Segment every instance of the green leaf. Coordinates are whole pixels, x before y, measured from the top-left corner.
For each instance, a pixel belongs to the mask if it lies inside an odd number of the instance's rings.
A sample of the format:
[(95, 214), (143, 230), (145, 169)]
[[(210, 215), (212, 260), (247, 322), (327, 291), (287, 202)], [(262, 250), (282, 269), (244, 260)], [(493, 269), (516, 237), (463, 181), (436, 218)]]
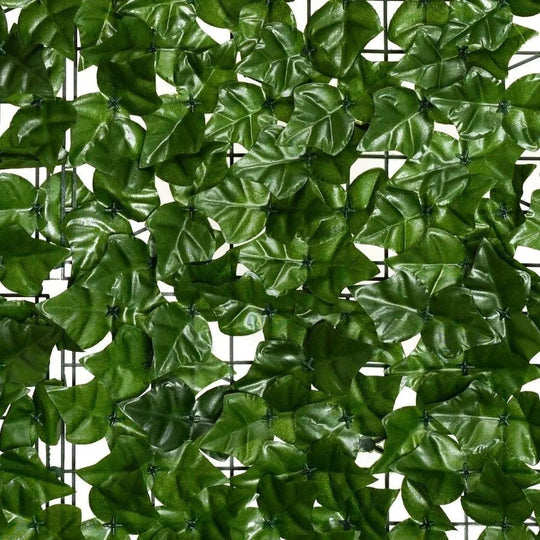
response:
[(145, 431), (152, 446), (166, 452), (177, 448), (190, 438), (190, 429), (191, 425), (190, 416), (195, 401), (194, 392), (184, 383), (173, 379), (157, 381), (150, 390), (141, 396), (125, 402), (121, 406), (122, 411), (134, 422)]
[(149, 375), (148, 364), (151, 359), (151, 348), (148, 337), (140, 330), (128, 325), (123, 325), (115, 336), (111, 344), (101, 351), (80, 359), (85, 368), (93, 374), (96, 379), (106, 390), (112, 401), (119, 401), (136, 396), (143, 392), (149, 385)]
[(155, 185), (153, 169), (140, 169), (137, 161), (118, 159), (107, 173), (95, 169), (93, 180), (93, 185), (96, 198), (109, 208), (115, 208), (126, 217), (138, 221), (144, 221), (154, 209), (159, 206), (159, 196)]
[(394, 65), (394, 63), (384, 61), (380, 62), (372, 62), (359, 55), (352, 66), (342, 78), (338, 82), (338, 87), (344, 95), (348, 96), (351, 102), (349, 110), (356, 119), (366, 122), (370, 121), (373, 116), (374, 110), (374, 106), (373, 93), (390, 85), (395, 84), (395, 80), (388, 74)]
[(197, 499), (203, 495), (204, 489), (214, 485), (218, 485), (226, 483), (226, 478), (222, 472), (208, 461), (194, 444), (188, 442), (176, 450), (163, 455), (159, 460), (154, 482), (153, 489), (158, 499), (165, 504), (178, 507)]
[(300, 346), (284, 340), (265, 340), (258, 345), (254, 361), (246, 375), (235, 383), (235, 388), (241, 391), (258, 395), (264, 399), (270, 407), (279, 411), (294, 409), (308, 402), (311, 391), (311, 382), (312, 376), (309, 364), (306, 359)]
[(71, 130), (70, 161), (76, 166), (83, 164), (86, 158), (86, 155), (96, 144), (111, 128), (111, 124), (114, 120), (117, 112), (109, 101), (101, 93), (89, 93), (81, 96), (75, 99), (72, 103), (77, 112), (77, 121)]
[(387, 188), (377, 193), (373, 210), (365, 225), (355, 237), (355, 241), (367, 244), (372, 244), (392, 249), (399, 253), (409, 249), (423, 237), (426, 227), (425, 211), (416, 193), (410, 191), (392, 188)]
[(342, 227), (336, 225), (336, 220), (330, 219), (321, 223), (316, 233), (310, 240), (309, 251), (310, 255), (303, 261), (303, 265), (309, 270), (306, 282), (306, 288), (319, 298), (327, 302), (335, 302), (337, 298), (345, 288), (373, 277), (379, 272), (378, 267), (356, 247)]
[(238, 66), (238, 72), (253, 79), (272, 86), (275, 93), (273, 97), (287, 97), (292, 95), (294, 89), (301, 84), (308, 82), (312, 74), (312, 68), (308, 59), (303, 54), (304, 42), (302, 34), (298, 29), (280, 23), (272, 23), (266, 25), (262, 28), (259, 41), (247, 57), (246, 56)]
[(48, 395), (54, 404), (66, 426), (66, 437), (68, 441), (77, 444), (87, 444), (95, 442), (104, 437), (110, 426), (110, 417), (113, 412), (113, 405), (106, 389), (96, 378), (88, 383), (69, 387), (51, 387), (47, 388)]
[(40, 382), (36, 386), (34, 391), (33, 398), (37, 421), (36, 427), (39, 438), (45, 443), (51, 445), (56, 445), (60, 438), (62, 429), (60, 416), (56, 408), (50, 398), (48, 394), (47, 388), (62, 385), (61, 381), (54, 379)]
[(0, 436), (0, 449), (4, 452), (13, 448), (33, 446), (37, 440), (37, 430), (36, 428), (37, 422), (33, 403), (30, 397), (25, 396), (13, 402), (10, 407), (3, 421)]
[(60, 98), (43, 100), (39, 98), (36, 104), (20, 108), (15, 114), (8, 129), (0, 136), (0, 150), (8, 160), (10, 154), (24, 158), (37, 160), (40, 164), (51, 170), (61, 161), (65, 159), (65, 150), (61, 147), (64, 143), (65, 131), (76, 123), (76, 109), (69, 103)]
[(476, 486), (470, 491), (466, 493), (462, 500), (463, 507), (466, 513), (477, 522), (487, 525), (500, 525), (505, 519), (510, 524), (520, 525), (531, 515), (532, 508), (524, 493), (501, 469), (495, 460), (490, 460), (484, 467)]
[(501, 4), (498, 0), (467, 0), (461, 1), (453, 0), (451, 3), (449, 20), (444, 28), (441, 40), (442, 45), (466, 46), (473, 43), (490, 50), (495, 50), (502, 44), (510, 31), (513, 17), (510, 8), (506, 2)]
[(67, 336), (83, 349), (93, 346), (106, 336), (112, 325), (112, 320), (120, 315), (121, 307), (115, 304), (114, 298), (97, 290), (91, 290), (76, 286), (72, 286), (62, 293), (40, 303), (35, 306), (42, 315), (56, 324), (66, 332)]
[(375, 107), (375, 113), (367, 131), (362, 139), (358, 148), (361, 151), (378, 151), (397, 150), (409, 157), (415, 156), (429, 144), (433, 130), (433, 123), (428, 116), (429, 102), (421, 101), (415, 91), (402, 87), (390, 87), (374, 93)]
[(490, 74), (479, 68), (473, 67), (462, 81), (448, 87), (436, 91), (430, 97), (431, 102), (454, 123), (461, 137), (465, 139), (477, 139), (497, 130), (502, 124), (504, 113), (500, 105), (504, 97), (504, 87), (494, 78)]
[(467, 69), (465, 60), (460, 57), (458, 49), (440, 49), (438, 43), (440, 34), (431, 30), (420, 29), (416, 36), (412, 45), (405, 55), (392, 70), (390, 74), (401, 79), (415, 83), (418, 88), (427, 89), (446, 87), (465, 77)]
[(430, 31), (437, 27), (444, 27), (448, 20), (449, 14), (449, 9), (447, 3), (441, 0), (433, 0), (426, 2), (418, 2), (418, 0), (405, 0), (398, 8), (390, 22), (388, 30), (388, 36), (390, 40), (404, 49), (409, 49), (413, 43), (419, 31), (425, 28)]
[(428, 230), (423, 238), (413, 247), (397, 256), (387, 259), (387, 264), (396, 271), (405, 270), (412, 274), (425, 285), (432, 294), (451, 285), (459, 283), (463, 277), (463, 270), (462, 265), (466, 257), (465, 247), (461, 241), (453, 235), (442, 230), (433, 228)]
[(198, 445), (202, 449), (225, 453), (233, 456), (246, 465), (252, 464), (256, 459), (261, 451), (264, 441), (273, 439), (273, 433), (271, 425), (272, 421), (268, 415), (267, 405), (263, 399), (251, 394), (236, 393), (224, 397), (222, 415), (211, 430), (198, 441)]
[(540, 249), (540, 221), (537, 214), (540, 214), (540, 191), (538, 190), (532, 192), (530, 209), (528, 211), (526, 215), (526, 221), (514, 231), (511, 238), (511, 242), (516, 245), (520, 245), (535, 249)]
[(259, 240), (255, 240), (239, 250), (239, 261), (246, 266), (260, 277), (268, 294), (273, 296), (277, 296), (289, 290), (298, 288), (306, 280), (309, 270), (307, 255), (308, 247), (306, 243), (298, 239), (286, 245), (278, 242), (267, 236)]
[(520, 147), (534, 151), (539, 149), (540, 145), (539, 141), (540, 137), (540, 100), (539, 96), (540, 82), (540, 77), (537, 73), (520, 78), (507, 89), (506, 100), (511, 104), (507, 114), (504, 115), (503, 126), (506, 131)]
[(355, 290), (354, 295), (360, 305), (368, 314), (375, 324), (379, 338), (383, 342), (396, 342), (405, 340), (417, 334), (422, 330), (428, 302), (428, 294), (426, 290), (416, 279), (406, 272), (400, 271), (387, 280), (376, 284), (360, 286)]
[(104, 255), (110, 236), (117, 233), (130, 234), (132, 230), (127, 220), (117, 213), (116, 206), (108, 208), (95, 201), (90, 201), (67, 214), (63, 226), (63, 231), (71, 249), (73, 258), (72, 273), (76, 277), (80, 272), (92, 269)]
[(147, 226), (155, 240), (157, 253), (157, 266), (156, 271), (158, 279), (165, 280), (177, 272), (182, 266), (191, 262), (200, 262), (210, 260), (214, 253), (216, 246), (215, 236), (206, 219), (191, 210), (176, 203), (170, 203), (159, 207), (153, 212), (147, 222)]
[(200, 390), (228, 373), (229, 369), (227, 364), (221, 361), (212, 354), (212, 339), (208, 325), (200, 315), (192, 314), (178, 304), (166, 303), (152, 312), (148, 325), (148, 330), (152, 338), (154, 357), (151, 369), (154, 378), (159, 378), (165, 376), (173, 376), (185, 382), (196, 391)]
[(111, 98), (118, 100), (131, 114), (144, 115), (154, 112), (162, 106), (162, 101), (156, 92), (154, 56), (148, 55), (136, 58), (121, 63), (102, 60), (99, 65), (97, 77), (99, 89)]
[(232, 40), (201, 52), (183, 51), (178, 54), (175, 65), (174, 74), (174, 82), (180, 90), (192, 98), (195, 110), (205, 112), (214, 112), (218, 99), (218, 92), (221, 85), (236, 81), (236, 74), (234, 70), (236, 66), (236, 48)]
[(176, 96), (166, 95), (161, 97), (162, 105), (158, 110), (145, 118), (147, 129), (140, 159), (141, 167), (147, 167), (166, 160), (178, 154), (190, 154), (198, 152), (202, 146), (204, 133), (204, 117), (202, 113), (191, 112), (187, 105)]
[(29, 41), (46, 45), (55, 49), (64, 56), (73, 60), (75, 55), (73, 35), (75, 31), (74, 18), (80, 6), (80, 0), (46, 0), (39, 3), (32, 3), (21, 11), (18, 22), (22, 32), (29, 37)]
[[(503, 320), (514, 312), (521, 312), (529, 295), (530, 287), (530, 276), (524, 271), (515, 268), (500, 258), (494, 248), (488, 241), (484, 240), (480, 245), (470, 272), (465, 282), (466, 286), (470, 288), (479, 311), (486, 317), (498, 315)], [(508, 314), (504, 314), (504, 310), (508, 310)]]
[(143, 0), (128, 0), (120, 6), (119, 13), (139, 18), (145, 22), (150, 28), (154, 29), (156, 34), (168, 43), (174, 43), (176, 47), (184, 49), (206, 49), (215, 43), (195, 22), (196, 13), (194, 6), (182, 0), (161, 0), (149, 4)]
[(271, 113), (271, 109), (265, 106), (266, 99), (262, 89), (254, 84), (244, 83), (230, 83), (220, 89), (216, 108), (210, 121), (206, 126), (205, 136), (207, 140), (231, 143), (238, 143), (248, 150), (252, 147), (260, 132), (264, 127), (275, 122), (274, 117)]
[(373, 355), (373, 349), (366, 345), (359, 347), (357, 341), (348, 338), (338, 333), (329, 323), (324, 322), (316, 325), (308, 331), (304, 345), (306, 352), (308, 366), (312, 366), (313, 372), (313, 385), (320, 390), (328, 394), (337, 396), (346, 395), (350, 390), (353, 379), (360, 369)]
[(60, 265), (69, 255), (69, 250), (31, 237), (19, 226), (4, 227), (0, 236), (0, 279), (6, 287), (22, 295), (29, 296), (40, 294), (42, 288), (42, 283), (49, 275), (52, 269)]
[(305, 32), (308, 47), (314, 48), (311, 58), (316, 68), (322, 73), (331, 77), (341, 78), (349, 69), (368, 42), (381, 32), (382, 28), (376, 11), (366, 0), (352, 0), (345, 3), (338, 0), (330, 0), (310, 16)]
[(411, 452), (396, 461), (393, 468), (408, 478), (421, 483), (435, 504), (447, 504), (459, 497), (463, 490), (463, 479), (460, 473), (464, 459), (461, 449), (455, 441), (446, 435), (429, 432), (419, 445)]
[(259, 481), (259, 495), (257, 502), (260, 509), (267, 515), (272, 516), (275, 520), (275, 526), (282, 537), (307, 538), (316, 534), (313, 528), (312, 521), (313, 506), (317, 491), (306, 489), (305, 481), (299, 480), (285, 482), (268, 474)]
[(537, 34), (534, 30), (513, 23), (506, 39), (498, 48), (493, 51), (483, 49), (471, 51), (468, 55), (467, 64), (471, 66), (478, 66), (488, 71), (497, 78), (503, 79), (508, 77), (509, 70), (508, 69), (510, 60), (525, 43)]
[[(50, 97), (54, 94), (44, 61), (43, 47), (35, 43), (29, 43), (17, 24), (14, 24), (5, 43), (1, 44), (4, 54), (0, 54), (0, 69), (2, 73), (2, 83), (0, 91), (0, 97), (4, 100), (19, 94), (26, 94)], [(3, 40), (7, 36), (1, 36)]]
[(249, 152), (233, 165), (232, 170), (236, 175), (247, 180), (251, 180), (265, 185), (271, 193), (279, 199), (291, 196), (299, 190), (311, 176), (306, 160), (302, 159), (303, 149), (299, 146), (280, 146), (277, 142), (283, 130), (282, 126), (268, 126), (262, 132), (254, 145)]
[(2, 479), (6, 485), (11, 480), (16, 478), (25, 483), (28, 490), (36, 501), (43, 503), (60, 497), (64, 497), (74, 492), (73, 488), (60, 481), (41, 461), (36, 450), (30, 447), (26, 447), (3, 452), (0, 456), (0, 467), (2, 471)]
[(245, 242), (253, 239), (264, 229), (266, 221), (266, 206), (269, 201), (269, 193), (265, 186), (242, 177), (228, 176), (221, 183), (209, 190), (199, 193), (193, 200), (194, 206), (202, 211), (210, 218), (214, 219), (219, 225), (224, 237), (227, 242), (236, 244)]
[(338, 89), (322, 83), (311, 83), (299, 86), (294, 92), (294, 101), (295, 107), (292, 116), (287, 125), (277, 140), (279, 146), (300, 146), (304, 149), (314, 147), (326, 153), (334, 156), (343, 150), (353, 135), (354, 127), (354, 117), (347, 111), (342, 94)]
[(535, 450), (527, 421), (517, 401), (513, 398), (508, 402), (498, 395), (485, 384), (479, 381), (473, 381), (466, 390), (455, 397), (426, 407), (430, 415), (456, 437), (464, 451), (474, 452), (498, 440), (504, 441), (509, 451), (517, 456), (526, 463), (533, 463), (537, 460)]
[(0, 352), (0, 367), (2, 374), (2, 378), (10, 383), (20, 384), (26, 386), (32, 386), (45, 379), (52, 350), (60, 336), (57, 328), (50, 326), (20, 323), (10, 318), (1, 318), (0, 323), (0, 338), (2, 345)]
[(540, 8), (534, 0), (509, 0), (510, 7), (515, 15), (522, 16), (532, 16), (540, 12)]
[(34, 206), (37, 201), (37, 194), (33, 185), (23, 177), (7, 173), (0, 173), (0, 226), (3, 230), (6, 226), (14, 225), (18, 225), (31, 234), (37, 229), (37, 221), (39, 208)]
[(422, 338), (427, 347), (436, 354), (443, 357), (454, 357), (463, 351), (475, 347), (497, 343), (499, 339), (490, 326), (475, 308), (472, 294), (465, 288), (458, 286), (450, 286), (440, 291), (430, 298), (428, 312), (423, 314), (426, 321), (422, 334)]

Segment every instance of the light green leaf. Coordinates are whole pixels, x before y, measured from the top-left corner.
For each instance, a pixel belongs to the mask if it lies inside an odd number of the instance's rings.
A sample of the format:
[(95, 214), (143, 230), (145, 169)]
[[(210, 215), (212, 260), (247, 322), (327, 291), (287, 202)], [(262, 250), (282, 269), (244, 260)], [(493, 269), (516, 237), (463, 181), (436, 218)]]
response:
[(392, 70), (389, 74), (400, 79), (415, 83), (418, 88), (429, 89), (449, 86), (467, 75), (466, 61), (460, 57), (457, 49), (440, 49), (438, 43), (440, 35), (432, 30), (420, 29), (412, 45), (405, 55)]
[(167, 303), (152, 312), (148, 325), (148, 330), (152, 338), (154, 357), (151, 368), (154, 379), (166, 376), (173, 376), (185, 382), (197, 392), (209, 384), (222, 377), (226, 376), (229, 370), (228, 365), (217, 358), (212, 354), (212, 338), (208, 324), (199, 314), (191, 315), (188, 310), (175, 303)]
[(136, 396), (143, 392), (149, 384), (149, 366), (152, 356), (151, 346), (147, 337), (140, 329), (127, 325), (123, 325), (115, 336), (111, 344), (101, 351), (80, 359), (83, 366), (95, 376), (96, 380), (104, 387), (112, 400), (118, 401)]
[(502, 103), (504, 98), (504, 87), (487, 72), (479, 68), (473, 67), (462, 81), (450, 86), (436, 91), (430, 95), (430, 101), (455, 124), (461, 137), (465, 139), (477, 139), (493, 132), (501, 127), (505, 115)]
[(398, 8), (390, 22), (388, 30), (388, 36), (390, 40), (404, 49), (408, 49), (413, 43), (419, 31), (424, 28), (431, 30), (435, 27), (444, 27), (448, 20), (449, 12), (448, 4), (442, 0), (433, 0), (426, 2), (420, 2), (417, 0), (404, 0)]
[(540, 190), (535, 190), (532, 195), (531, 205), (529, 210), (526, 215), (526, 222), (516, 229), (511, 238), (512, 243), (516, 245), (520, 245), (536, 249), (540, 249)]

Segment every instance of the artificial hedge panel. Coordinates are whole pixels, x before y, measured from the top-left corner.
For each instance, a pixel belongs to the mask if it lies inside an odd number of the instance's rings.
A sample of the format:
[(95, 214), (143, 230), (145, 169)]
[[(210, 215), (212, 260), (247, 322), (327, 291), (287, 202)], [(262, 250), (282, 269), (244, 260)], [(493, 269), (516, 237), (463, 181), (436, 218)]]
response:
[[(515, 164), (524, 151), (540, 146), (540, 75), (529, 75), (505, 85), (510, 59), (536, 32), (512, 21), (540, 13), (536, 0), (404, 0), (390, 21), (387, 37), (406, 52), (398, 62), (373, 62), (361, 53), (383, 30), (375, 8), (364, 0), (329, 0), (311, 16), (303, 33), (296, 26), (291, 7), (284, 0), (4, 0), (3, 9), (22, 8), (17, 23), (8, 28), (4, 14), (0, 16), (0, 100), (19, 107), (0, 139), (0, 168), (46, 167), (50, 174), (38, 188), (13, 172), (0, 172), (0, 283), (21, 296), (37, 295), (51, 270), (71, 258), (71, 277), (66, 291), (38, 304), (0, 297), (0, 409), (5, 415), (0, 435), (1, 538), (79, 539), (138, 538), (144, 539), (442, 539), (454, 527), (443, 505), (459, 500), (470, 519), (485, 526), (481, 539), (534, 539), (529, 523), (539, 511), (540, 402), (538, 394), (521, 389), (540, 375), (532, 359), (540, 350), (540, 279), (514, 258), (516, 245), (540, 249), (539, 197), (534, 192), (529, 213), (522, 212), (522, 188), (535, 166)], [(91, 487), (89, 502), (95, 517), (82, 523), (78, 507), (52, 501), (72, 493), (58, 469), (45, 466), (34, 448), (36, 441), (57, 445), (64, 425), (67, 441), (85, 445), (105, 438), (111, 453), (95, 464), (76, 471)], [(234, 379), (231, 365), (212, 348), (210, 320), (231, 337), (265, 332), (248, 373)], [(94, 378), (72, 387), (47, 377), (52, 348), (82, 353), (112, 332), (112, 342), (99, 352), (82, 355), (81, 362)], [(77, 61), (80, 70), (96, 66), (99, 91), (68, 100), (60, 98), (66, 59)], [(407, 158), (393, 175), (381, 167), (350, 175), (358, 156), (394, 151)], [(384, 247), (390, 278), (362, 252), (361, 243)], [(389, 530), (388, 511), (399, 494), (410, 517)], [(196, 19), (231, 32), (231, 40), (217, 44)], [(402, 386), (416, 390), (416, 405), (393, 409)], [(215, 464), (232, 457), (245, 468), (230, 479)], [(400, 490), (381, 487), (375, 480), (390, 471), (403, 479)], [(155, 177), (168, 183), (175, 202), (160, 204)], [(93, 168), (92, 190), (76, 174), (82, 164)], [(176, 93), (157, 95), (157, 76), (176, 88)], [(358, 466), (356, 458), (372, 451), (377, 456), (372, 467)], [(407, 355), (400, 343), (419, 335), (418, 345)], [(159, 281), (175, 288), (172, 303), (160, 292)], [(371, 376), (364, 366), (385, 366), (385, 376)], [(151, 232), (147, 242), (137, 232), (144, 226)]]

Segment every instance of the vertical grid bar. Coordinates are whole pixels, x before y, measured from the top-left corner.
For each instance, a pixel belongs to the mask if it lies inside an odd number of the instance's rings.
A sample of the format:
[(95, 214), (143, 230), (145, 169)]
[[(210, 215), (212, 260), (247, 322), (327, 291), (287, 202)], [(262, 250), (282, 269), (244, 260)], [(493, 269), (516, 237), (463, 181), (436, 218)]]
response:
[[(388, 5), (387, 0), (383, 0), (383, 49), (384, 61), (388, 61), (389, 57), (388, 50), (389, 52), (388, 33)], [(386, 263), (389, 253), (387, 248), (384, 248), (383, 271), (383, 277), (388, 278), (389, 276), (388, 267)], [(386, 176), (389, 177), (389, 151), (384, 151), (384, 168)], [(389, 489), (390, 483), (389, 473), (387, 471), (384, 476), (384, 484), (386, 489)], [(387, 515), (386, 531), (390, 531), (390, 510), (389, 508)], [(383, 374), (386, 375), (386, 369)]]

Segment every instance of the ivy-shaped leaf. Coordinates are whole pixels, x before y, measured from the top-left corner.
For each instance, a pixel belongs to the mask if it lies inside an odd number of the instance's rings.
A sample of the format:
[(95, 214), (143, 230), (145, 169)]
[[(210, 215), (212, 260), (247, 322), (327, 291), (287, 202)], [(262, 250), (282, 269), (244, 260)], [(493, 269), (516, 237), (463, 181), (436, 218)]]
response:
[(375, 107), (375, 113), (367, 131), (362, 139), (358, 148), (361, 151), (371, 151), (394, 150), (400, 151), (408, 157), (416, 156), (430, 142), (433, 131), (433, 122), (429, 117), (430, 102), (425, 99), (420, 99), (415, 91), (401, 87), (391, 87), (377, 91), (374, 95)]
[(320, 72), (326, 75), (340, 77), (344, 75), (353, 64), (359, 54), (364, 48), (366, 44), (382, 30), (377, 13), (366, 0), (351, 0), (344, 2), (337, 0), (328, 1), (310, 17), (306, 30), (306, 37), (309, 47), (313, 48), (311, 55), (314, 64)]
[(303, 34), (296, 29), (281, 23), (273, 23), (264, 26), (260, 35), (260, 40), (250, 53), (238, 66), (238, 71), (244, 75), (261, 82), (272, 86), (275, 92), (274, 97), (289, 97), (296, 87), (306, 82), (311, 78), (312, 70), (310, 62), (302, 53), (304, 46)]
[(229, 454), (235, 456), (238, 460), (247, 465), (253, 463), (259, 454), (264, 442), (273, 438), (272, 419), (267, 406), (263, 399), (251, 394), (237, 393), (225, 397), (223, 404), (223, 413), (212, 429), (197, 442), (200, 448)]
[(264, 185), (240, 177), (230, 176), (218, 185), (211, 189), (198, 194), (193, 200), (195, 207), (201, 210), (209, 217), (217, 221), (226, 241), (235, 244), (246, 242), (254, 238), (264, 229), (267, 215), (266, 207), (269, 201), (269, 194)]
[(232, 83), (222, 87), (219, 92), (218, 103), (211, 120), (206, 126), (205, 136), (208, 140), (232, 143), (235, 142), (240, 144), (248, 150), (252, 147), (260, 132), (266, 125), (273, 124), (275, 120), (268, 105), (262, 89), (254, 84), (242, 83)]
[(291, 118), (277, 141), (280, 146), (300, 146), (305, 149), (313, 147), (331, 155), (336, 155), (344, 149), (351, 138), (354, 130), (354, 119), (347, 109), (348, 105), (338, 89), (332, 87), (322, 83), (310, 83), (298, 87), (294, 93), (295, 109)]

